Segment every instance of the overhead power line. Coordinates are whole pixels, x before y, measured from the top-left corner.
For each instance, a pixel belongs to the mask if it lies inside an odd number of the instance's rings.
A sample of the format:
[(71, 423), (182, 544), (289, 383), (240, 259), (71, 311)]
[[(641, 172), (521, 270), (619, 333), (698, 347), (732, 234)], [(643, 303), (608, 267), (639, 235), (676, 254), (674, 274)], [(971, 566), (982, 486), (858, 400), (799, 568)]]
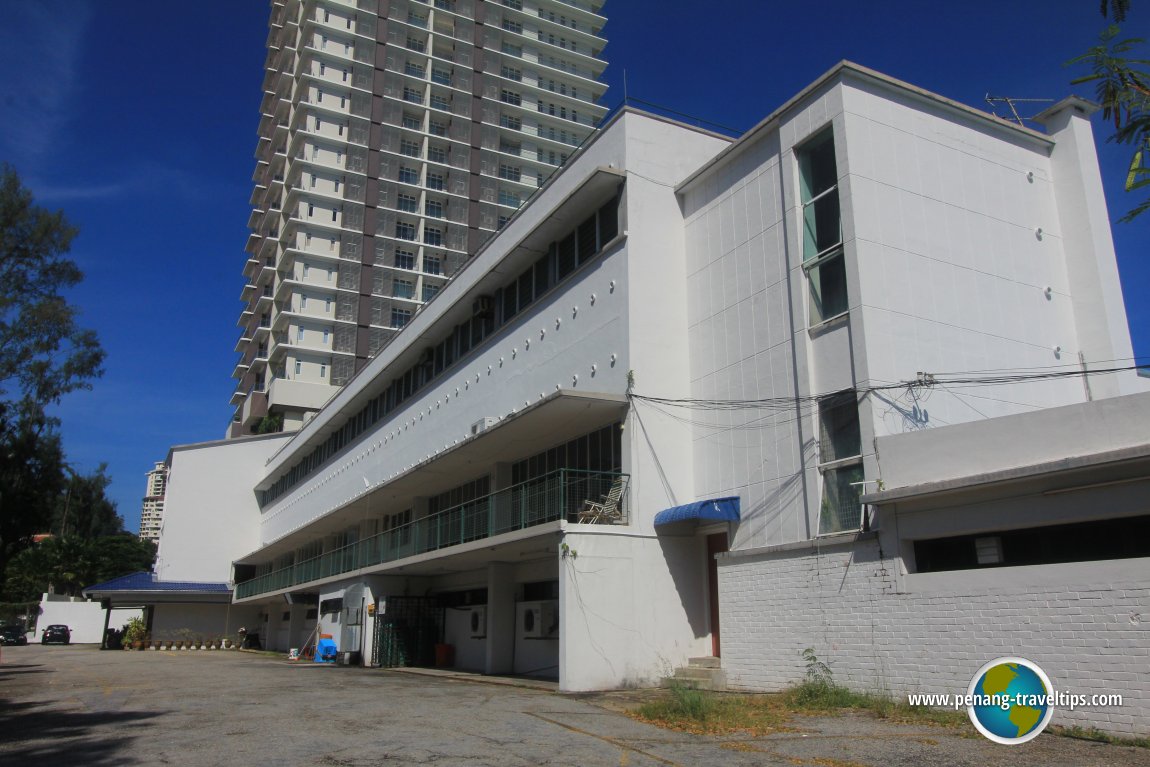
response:
[(793, 410), (796, 406), (815, 403), (826, 398), (853, 391), (859, 398), (874, 392), (938, 388), (949, 389), (1011, 385), (1031, 382), (1105, 375), (1138, 370), (1146, 366), (1136, 364), (1090, 369), (1039, 369), (1032, 372), (1003, 373), (995, 375), (972, 375), (968, 373), (934, 373), (920, 372), (915, 379), (879, 385), (852, 388), (812, 395), (743, 399), (673, 398), (649, 396), (628, 392), (629, 398), (663, 408), (680, 408), (705, 411), (741, 411), (752, 410), (782, 413)]

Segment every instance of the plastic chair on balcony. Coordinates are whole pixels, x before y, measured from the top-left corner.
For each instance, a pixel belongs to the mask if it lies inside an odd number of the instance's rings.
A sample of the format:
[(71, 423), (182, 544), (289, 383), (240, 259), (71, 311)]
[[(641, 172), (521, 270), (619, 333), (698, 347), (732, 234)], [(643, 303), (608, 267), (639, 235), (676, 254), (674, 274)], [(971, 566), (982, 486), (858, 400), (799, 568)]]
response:
[(623, 522), (621, 503), (625, 482), (625, 478), (621, 476), (614, 480), (607, 494), (601, 497), (598, 502), (586, 500), (578, 515), (578, 522), (596, 524), (618, 524)]

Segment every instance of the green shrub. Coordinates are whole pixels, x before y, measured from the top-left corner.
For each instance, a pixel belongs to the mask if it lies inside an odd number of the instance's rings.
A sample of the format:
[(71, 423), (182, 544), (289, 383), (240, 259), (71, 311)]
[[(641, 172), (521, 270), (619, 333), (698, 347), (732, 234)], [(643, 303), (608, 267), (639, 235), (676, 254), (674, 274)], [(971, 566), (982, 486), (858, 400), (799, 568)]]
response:
[(145, 641), (147, 634), (146, 625), (142, 618), (137, 617), (131, 619), (124, 625), (123, 630), (124, 633), (122, 641), (126, 644), (138, 641)]

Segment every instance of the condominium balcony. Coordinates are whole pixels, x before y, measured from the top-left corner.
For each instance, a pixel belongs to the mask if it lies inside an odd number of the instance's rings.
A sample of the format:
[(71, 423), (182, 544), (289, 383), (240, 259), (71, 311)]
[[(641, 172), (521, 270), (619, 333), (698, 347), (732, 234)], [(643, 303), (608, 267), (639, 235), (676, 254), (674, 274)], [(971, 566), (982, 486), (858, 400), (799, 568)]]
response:
[(585, 511), (608, 496), (618, 499), (618, 513), (602, 520), (620, 524), (626, 524), (626, 504), (629, 475), (610, 472), (595, 472), (573, 469), (559, 469), (548, 474), (426, 516), (387, 531), (277, 570), (237, 583), (235, 593), (239, 600), (369, 568), (375, 568), (417, 556), (441, 551), (446, 555), (458, 546), (558, 521), (578, 522)]

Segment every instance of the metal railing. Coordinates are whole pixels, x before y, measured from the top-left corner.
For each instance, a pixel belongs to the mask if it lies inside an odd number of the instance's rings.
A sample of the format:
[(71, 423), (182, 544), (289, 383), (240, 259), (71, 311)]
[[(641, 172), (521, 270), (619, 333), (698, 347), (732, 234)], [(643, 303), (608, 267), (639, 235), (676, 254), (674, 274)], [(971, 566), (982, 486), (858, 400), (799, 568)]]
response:
[(237, 584), (235, 591), (236, 598), (241, 599), (381, 564), (563, 519), (574, 522), (590, 502), (601, 502), (617, 483), (621, 485), (620, 504), (620, 521), (625, 524), (629, 475), (609, 472), (595, 472), (572, 469), (560, 469), (542, 476), (412, 521), (407, 524)]

